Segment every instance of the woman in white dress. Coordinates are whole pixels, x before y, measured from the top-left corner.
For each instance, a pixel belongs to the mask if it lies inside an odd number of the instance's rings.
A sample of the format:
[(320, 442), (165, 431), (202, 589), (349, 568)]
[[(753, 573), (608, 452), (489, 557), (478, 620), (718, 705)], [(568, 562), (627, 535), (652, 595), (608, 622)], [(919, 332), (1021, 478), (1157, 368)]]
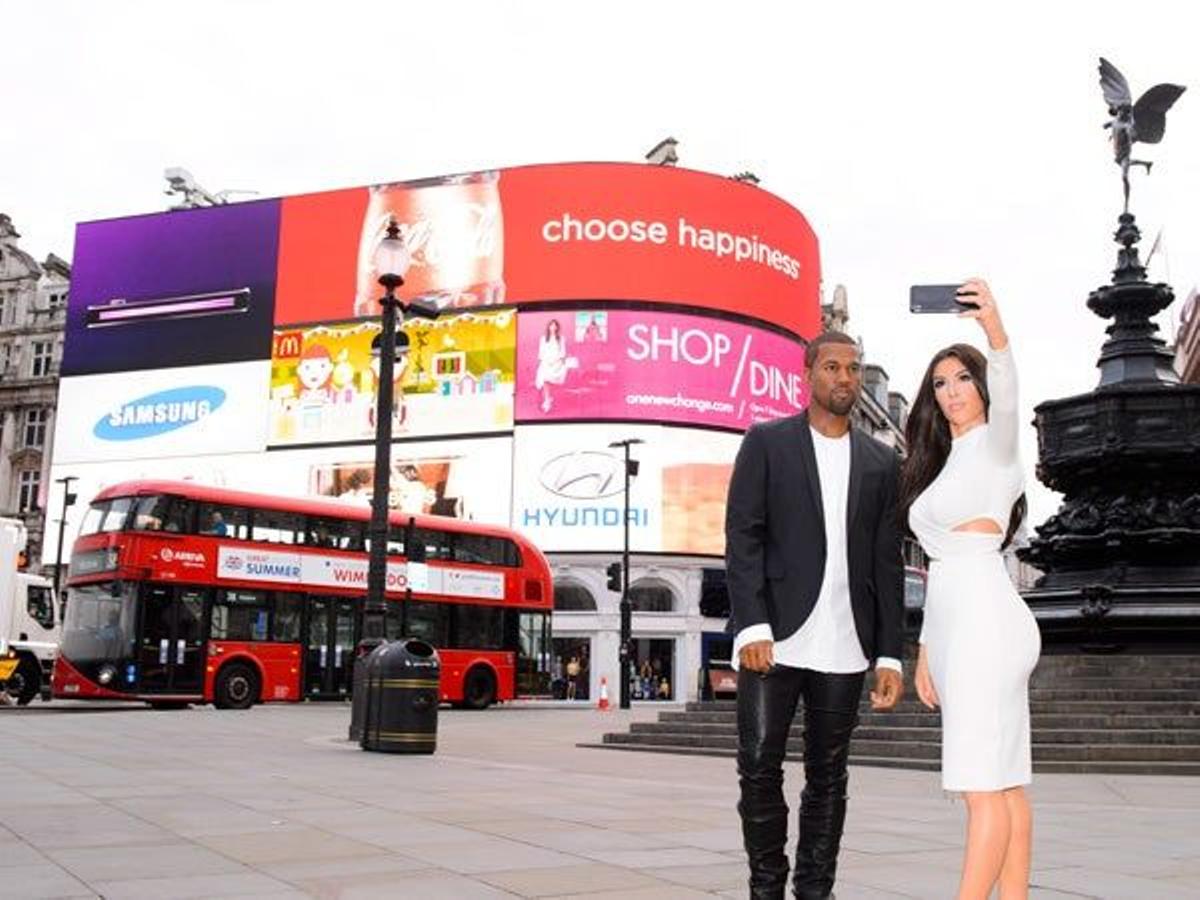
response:
[(1017, 379), (1009, 342), (989, 286), (974, 278), (960, 288), (964, 317), (978, 320), (989, 343), (986, 357), (972, 346), (958, 343), (937, 353), (928, 367), (906, 425), (908, 455), (902, 474), (899, 510), (931, 561), (915, 682), (923, 704), (942, 708), (942, 774), (944, 790), (964, 793), (968, 812), (966, 844), (958, 898), (987, 898), (998, 882), (1002, 900), (1027, 897), (1033, 815), (1023, 786), (1031, 782), (1031, 761), (1028, 680), (1040, 654), (1040, 635), (1034, 618), (1012, 584), (1001, 556), (1024, 517), (1023, 475), (1018, 452)]
[(552, 404), (550, 385), (561, 386), (565, 382), (568, 368), (565, 342), (561, 332), (561, 327), (557, 319), (551, 319), (539, 341), (537, 369), (535, 375), (535, 388), (542, 393), (541, 410), (548, 414)]

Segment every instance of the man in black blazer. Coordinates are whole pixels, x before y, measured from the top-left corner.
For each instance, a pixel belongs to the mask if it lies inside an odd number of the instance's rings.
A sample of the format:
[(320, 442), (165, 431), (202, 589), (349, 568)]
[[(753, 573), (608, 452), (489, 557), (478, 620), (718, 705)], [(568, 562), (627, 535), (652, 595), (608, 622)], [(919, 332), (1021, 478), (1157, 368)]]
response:
[(730, 482), (726, 519), (726, 561), (738, 675), (740, 813), (753, 898), (783, 898), (789, 868), (785, 853), (788, 808), (782, 792), (782, 761), (798, 702), (803, 700), (805, 785), (801, 798), (794, 892), (800, 898), (830, 898), (846, 810), (847, 758), (866, 670), (875, 665), (874, 709), (891, 709), (903, 692), (900, 660), (902, 649), (903, 567), (896, 511), (899, 460), (893, 449), (852, 428), (849, 415), (861, 392), (861, 360), (856, 342), (841, 333), (827, 332), (810, 342), (805, 361), (812, 396), (807, 413), (751, 427), (744, 437)]

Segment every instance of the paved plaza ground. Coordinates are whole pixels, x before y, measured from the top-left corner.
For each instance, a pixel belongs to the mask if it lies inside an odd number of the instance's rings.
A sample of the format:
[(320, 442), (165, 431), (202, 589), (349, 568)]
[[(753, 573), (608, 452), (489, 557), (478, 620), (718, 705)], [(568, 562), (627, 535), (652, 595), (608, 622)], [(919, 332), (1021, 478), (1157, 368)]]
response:
[[(345, 705), (279, 705), (232, 713), (203, 708), (172, 712), (57, 704), (0, 709), (0, 896), (142, 898), (246, 896), (348, 898), (354, 897), (469, 898), (534, 897), (681, 898), (744, 897), (745, 868), (735, 810), (736, 786), (732, 760), (577, 748), (633, 720), (653, 719), (657, 706), (626, 713), (518, 706), (477, 713), (443, 710), (436, 756), (368, 754), (344, 740), (350, 712)], [(1200, 778), (1046, 775), (1032, 789), (1037, 817), (1033, 897), (1190, 898), (1200, 896)], [(963, 810), (941, 793), (936, 774), (857, 768), (851, 774), (852, 797), (837, 891), (838, 898), (952, 897), (959, 863)], [(800, 790), (801, 772), (788, 766), (789, 798)]]

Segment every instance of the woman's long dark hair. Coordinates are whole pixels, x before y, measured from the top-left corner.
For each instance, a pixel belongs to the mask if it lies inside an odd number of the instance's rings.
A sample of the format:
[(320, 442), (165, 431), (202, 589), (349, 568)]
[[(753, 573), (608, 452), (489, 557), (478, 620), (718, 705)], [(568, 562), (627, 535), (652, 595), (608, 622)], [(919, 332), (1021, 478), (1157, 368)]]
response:
[[(901, 470), (898, 504), (899, 523), (904, 532), (910, 533), (908, 518), (912, 503), (936, 478), (944, 466), (951, 449), (952, 441), (949, 423), (936, 400), (933, 383), (935, 369), (946, 358), (956, 358), (967, 370), (983, 402), (986, 415), (990, 408), (986, 374), (987, 362), (983, 354), (971, 345), (954, 343), (935, 354), (927, 369), (909, 415), (906, 427), (907, 457)], [(1026, 513), (1026, 498), (1023, 493), (1014, 504), (1001, 550), (1009, 546)]]

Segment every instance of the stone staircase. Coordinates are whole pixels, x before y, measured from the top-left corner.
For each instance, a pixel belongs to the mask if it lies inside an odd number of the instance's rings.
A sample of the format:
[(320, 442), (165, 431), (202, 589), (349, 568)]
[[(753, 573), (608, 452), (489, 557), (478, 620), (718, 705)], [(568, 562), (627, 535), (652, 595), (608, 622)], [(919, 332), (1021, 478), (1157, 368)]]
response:
[[(1070, 656), (1044, 656), (1032, 678), (1030, 690), (1034, 770), (1038, 772), (1069, 772), (1200, 775), (1200, 656)], [(919, 704), (910, 680), (904, 699), (893, 712), (872, 712), (865, 691), (860, 722), (851, 745), (850, 764), (929, 770), (940, 769), (940, 715)], [(629, 732), (605, 734), (599, 747), (635, 751), (730, 756), (737, 752), (736, 701), (719, 700), (689, 703), (684, 711), (662, 711), (655, 722), (633, 723)], [(788, 760), (802, 760), (802, 717), (799, 713), (788, 743)], [(914, 663), (907, 659), (904, 667), (910, 678)]]

